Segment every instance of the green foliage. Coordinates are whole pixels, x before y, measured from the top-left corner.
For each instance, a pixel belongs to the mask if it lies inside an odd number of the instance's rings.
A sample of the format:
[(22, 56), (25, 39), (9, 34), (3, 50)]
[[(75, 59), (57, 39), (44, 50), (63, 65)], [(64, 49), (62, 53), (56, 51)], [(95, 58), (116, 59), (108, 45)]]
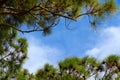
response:
[(36, 80), (51, 80), (56, 79), (56, 75), (57, 71), (56, 70), (52, 65), (46, 64), (43, 69), (39, 69), (36, 74)]
[(59, 65), (61, 70), (63, 67), (63, 69), (72, 68), (76, 68), (74, 67), (81, 64), (81, 60), (78, 58), (74, 57), (72, 58), (67, 58), (63, 61), (65, 62), (60, 62)]
[[(93, 57), (90, 57), (86, 56), (88, 57), (79, 58), (75, 57), (67, 58), (60, 62), (59, 62), (58, 66), (59, 64), (59, 68), (55, 69), (55, 68), (52, 67), (54, 66), (47, 64), (45, 65), (44, 68), (38, 70), (37, 74), (36, 72), (36, 77), (37, 79), (35, 80), (86, 80), (92, 76), (94, 75), (95, 77), (92, 78), (97, 79), (98, 79), (98, 75), (102, 73), (100, 72), (105, 72), (104, 76), (99, 79), (106, 80), (110, 80), (114, 79), (111, 77), (116, 74), (117, 74), (117, 76), (115, 80), (119, 80), (120, 71), (117, 65), (120, 63), (118, 63), (115, 65), (110, 66), (112, 67), (108, 67), (108, 63), (111, 63), (111, 61), (115, 61), (119, 62), (120, 57), (116, 55), (111, 55), (109, 56), (102, 61), (100, 62)], [(53, 74), (51, 73), (56, 72)]]
[[(61, 18), (62, 17), (66, 19), (69, 19), (75, 21), (81, 17), (82, 16), (86, 15), (89, 19), (90, 24), (93, 26), (97, 26), (102, 21), (108, 17), (110, 15), (114, 14), (117, 10), (117, 6), (115, 0), (103, 0), (105, 1), (97, 0), (22, 0), (24, 1), (16, 0), (5, 0), (0, 1), (0, 25), (5, 26), (3, 25), (8, 25), (8, 26), (13, 28), (19, 31), (24, 33), (25, 32), (27, 33), (37, 31), (43, 31), (43, 34), (46, 35), (51, 33), (51, 31), (52, 27), (56, 26), (59, 22)], [(25, 28), (20, 29), (22, 23), (23, 25), (24, 23), (28, 24), (28, 27), (32, 26), (31, 27), (32, 30), (26, 29), (28, 30), (21, 30)]]
[[(23, 33), (25, 32), (27, 33), (37, 31), (42, 31), (45, 36), (51, 33), (51, 29), (58, 24), (61, 18), (61, 17), (75, 21), (76, 21), (82, 16), (86, 15), (89, 19), (88, 19), (90, 23), (92, 26), (96, 26), (102, 21), (113, 14), (117, 11), (117, 6), (115, 2), (115, 0), (103, 0), (105, 1), (97, 0), (21, 0), (0, 0), (0, 80), (10, 80), (14, 79), (21, 80), (85, 80), (88, 78), (92, 75), (93, 75), (97, 76), (99, 72), (103, 71), (107, 72), (109, 71), (111, 72), (105, 74), (103, 78), (104, 79), (112, 78), (111, 77), (112, 75), (116, 73), (116, 74), (120, 75), (120, 61), (118, 56), (114, 55), (110, 56), (103, 61), (103, 63), (98, 62), (95, 58), (91, 57), (77, 58), (76, 57), (68, 58), (58, 64), (59, 68), (55, 68), (51, 65), (47, 64), (43, 68), (38, 70), (38, 71), (35, 75), (31, 74), (26, 70), (22, 69), (22, 64), (23, 66), (24, 61), (27, 57), (27, 50), (28, 44), (26, 39), (24, 38), (19, 38), (18, 35), (17, 31), (19, 31)], [(28, 26), (27, 30), (25, 26), (20, 26), (23, 24), (27, 24)], [(103, 65), (105, 65), (107, 69), (103, 69)]]
[(6, 28), (0, 28), (1, 29), (0, 32), (1, 36), (0, 37), (0, 49), (1, 47), (0, 52), (0, 75), (1, 73), (0, 78), (0, 80), (6, 80), (14, 78), (17, 74), (17, 73), (21, 67), (23, 63), (27, 56), (27, 49), (28, 45), (26, 44), (28, 44), (26, 40), (27, 39), (22, 38), (18, 38), (17, 35), (17, 31), (11, 28), (6, 26)]
[(29, 73), (28, 70), (24, 69), (23, 70), (19, 70), (15, 79), (20, 80), (35, 80), (35, 76), (34, 75)]

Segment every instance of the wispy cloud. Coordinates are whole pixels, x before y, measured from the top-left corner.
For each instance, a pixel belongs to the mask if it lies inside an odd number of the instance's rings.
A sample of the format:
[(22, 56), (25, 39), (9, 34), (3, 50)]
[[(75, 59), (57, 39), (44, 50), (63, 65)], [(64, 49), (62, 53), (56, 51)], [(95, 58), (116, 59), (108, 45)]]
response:
[(28, 69), (30, 72), (34, 72), (38, 69), (44, 66), (44, 64), (48, 63), (54, 65), (58, 64), (57, 63), (60, 59), (60, 57), (61, 59), (63, 54), (62, 50), (60, 50), (56, 48), (49, 46), (46, 45), (41, 42), (40, 39), (38, 39), (34, 37), (29, 35), (30, 36), (27, 36), (29, 44), (28, 53), (28, 57), (30, 58), (26, 60), (24, 65), (23, 66), (23, 67)]
[(85, 54), (86, 55), (93, 56), (97, 58), (98, 59), (103, 59), (109, 55), (112, 54), (120, 54), (120, 27), (116, 27), (112, 26), (114, 27), (110, 27), (103, 29), (104, 30), (100, 32), (100, 37), (98, 38), (99, 40), (94, 46), (92, 49), (86, 51)]

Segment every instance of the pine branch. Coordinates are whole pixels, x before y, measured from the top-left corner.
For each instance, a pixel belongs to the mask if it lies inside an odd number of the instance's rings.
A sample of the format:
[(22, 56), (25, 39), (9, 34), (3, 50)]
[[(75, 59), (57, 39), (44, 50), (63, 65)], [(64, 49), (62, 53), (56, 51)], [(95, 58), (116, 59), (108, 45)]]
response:
[(38, 31), (43, 31), (43, 29), (38, 29), (26, 30), (22, 30), (12, 25), (8, 24), (0, 24), (0, 28), (2, 26), (8, 26), (20, 32), (24, 33), (28, 33)]

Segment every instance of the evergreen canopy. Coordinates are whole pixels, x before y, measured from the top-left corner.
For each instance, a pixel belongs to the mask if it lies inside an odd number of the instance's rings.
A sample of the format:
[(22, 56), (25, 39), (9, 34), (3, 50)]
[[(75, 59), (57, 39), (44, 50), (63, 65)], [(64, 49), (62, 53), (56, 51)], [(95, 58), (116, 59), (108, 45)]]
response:
[[(86, 15), (89, 19), (88, 19), (91, 25), (95, 26), (100, 23), (103, 19), (108, 17), (110, 15), (116, 12), (117, 8), (115, 1), (115, 0), (79, 0), (21, 0), (1, 0), (0, 3), (0, 29), (1, 27), (5, 27), (7, 26), (15, 29), (21, 32), (26, 33), (37, 31), (43, 31), (45, 35), (51, 32), (51, 28), (57, 25), (62, 17), (65, 19), (69, 19), (75, 21), (76, 21), (82, 16)], [(30, 29), (26, 29), (24, 25), (24, 27), (20, 26), (23, 24), (26, 23)], [(30, 27), (31, 25), (33, 27)]]

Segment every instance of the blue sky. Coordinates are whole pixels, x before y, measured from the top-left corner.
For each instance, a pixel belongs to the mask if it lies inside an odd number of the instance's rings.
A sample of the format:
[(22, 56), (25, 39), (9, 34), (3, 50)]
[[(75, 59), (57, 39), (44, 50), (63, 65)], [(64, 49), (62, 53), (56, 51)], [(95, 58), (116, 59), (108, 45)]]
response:
[[(41, 32), (38, 32), (21, 35), (27, 38), (29, 43), (28, 53), (28, 57), (29, 57), (25, 62), (25, 63), (23, 66), (23, 67), (28, 69), (30, 72), (34, 72), (38, 69), (42, 67), (46, 63), (52, 64), (52, 65), (56, 66), (58, 62), (66, 58), (66, 57), (70, 57), (75, 56), (80, 57), (87, 56), (85, 55), (93, 56), (99, 59), (99, 60), (102, 59), (111, 54), (120, 54), (120, 35), (119, 37), (120, 31), (120, 12), (117, 13), (117, 14), (112, 17), (111, 17), (105, 22), (100, 25), (96, 30), (96, 31), (92, 29), (86, 17), (82, 17), (81, 19), (76, 22), (70, 22), (72, 23), (68, 26), (71, 28), (73, 28), (73, 30), (69, 30), (65, 28), (64, 20), (62, 18), (61, 21), (52, 31), (52, 34), (51, 34), (47, 36), (46, 37), (42, 36)], [(120, 1), (118, 0), (117, 1), (119, 5)]]

